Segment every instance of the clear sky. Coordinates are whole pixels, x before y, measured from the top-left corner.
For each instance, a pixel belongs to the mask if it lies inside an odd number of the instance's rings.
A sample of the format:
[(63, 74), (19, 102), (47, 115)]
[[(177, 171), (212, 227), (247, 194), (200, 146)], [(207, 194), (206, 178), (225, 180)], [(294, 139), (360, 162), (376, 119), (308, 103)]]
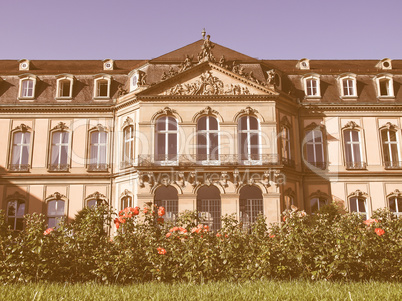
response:
[(154, 58), (200, 39), (204, 26), (212, 41), (253, 57), (264, 59), (299, 59), (305, 57), (311, 59), (380, 59), (387, 57), (394, 59), (402, 59), (402, 0), (214, 0), (59, 0), (0, 0), (0, 59), (142, 59)]

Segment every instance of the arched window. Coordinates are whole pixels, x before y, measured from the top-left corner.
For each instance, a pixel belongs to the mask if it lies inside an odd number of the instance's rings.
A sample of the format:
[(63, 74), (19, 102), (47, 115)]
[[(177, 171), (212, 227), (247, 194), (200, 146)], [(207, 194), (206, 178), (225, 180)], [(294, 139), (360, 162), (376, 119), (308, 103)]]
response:
[(65, 215), (65, 201), (60, 199), (54, 199), (47, 202), (47, 220), (48, 226), (49, 228), (53, 228), (57, 227), (60, 221), (64, 219)]
[(156, 126), (155, 161), (177, 161), (178, 137), (178, 128), (177, 121), (174, 117), (168, 116), (164, 116), (156, 119)]
[(102, 75), (97, 75), (94, 81), (94, 98), (97, 99), (106, 99), (110, 98), (110, 90), (111, 76), (106, 74), (100, 74)]
[(209, 225), (210, 229), (215, 231), (220, 229), (221, 225), (221, 199), (219, 190), (217, 187), (210, 185), (212, 186), (204, 186), (200, 187), (197, 193), (197, 209), (199, 217), (203, 220), (205, 224)]
[(157, 188), (155, 192), (154, 200), (154, 204), (159, 207), (161, 207), (161, 206), (165, 208), (165, 215), (162, 217), (166, 220), (175, 220), (178, 214), (178, 194), (176, 189), (172, 186), (162, 186), (158, 188)]
[(242, 187), (240, 191), (239, 201), (240, 213), (240, 221), (243, 223), (244, 227), (250, 227), (252, 223), (256, 222), (256, 219), (259, 214), (263, 214), (263, 198), (262, 193), (260, 189), (254, 186), (248, 185)]
[(365, 221), (367, 218), (367, 202), (365, 197), (355, 196), (351, 197), (349, 199), (350, 212), (356, 212), (362, 215), (362, 217)]
[(310, 205), (311, 213), (314, 213), (320, 209), (324, 206), (328, 204), (328, 200), (326, 198), (322, 197), (315, 197), (310, 199)]
[(389, 127), (391, 128), (384, 128), (380, 130), (381, 136), (382, 146), (383, 152), (383, 156), (385, 167), (389, 169), (396, 168), (401, 168), (402, 164), (400, 154), (400, 148), (398, 139), (398, 135), (396, 129)]
[(317, 74), (308, 74), (303, 77), (303, 82), (304, 86), (305, 94), (307, 98), (318, 98), (321, 96), (320, 93), (320, 76)]
[(19, 127), (23, 130), (14, 131), (12, 135), (12, 140), (11, 161), (9, 167), (10, 171), (28, 171), (30, 167), (29, 160), (30, 156), (30, 152), (31, 134), (27, 129), (26, 125)]
[(325, 156), (324, 155), (324, 145), (323, 132), (318, 129), (314, 129), (306, 131), (305, 144), (306, 148), (307, 162), (312, 165), (322, 169), (326, 168)]
[(242, 161), (251, 161), (260, 160), (260, 128), (259, 124), (258, 119), (252, 116), (247, 115), (240, 118), (238, 122), (239, 151), (240, 157)]
[(124, 166), (127, 167), (132, 166), (134, 158), (134, 126), (130, 125), (124, 128), (123, 133), (124, 146), (123, 147), (123, 158)]
[(281, 152), (282, 162), (285, 164), (289, 165), (291, 162), (292, 157), (291, 159), (290, 133), (289, 128), (286, 126), (282, 126), (281, 133), (280, 131), (281, 145)]
[(212, 116), (204, 116), (199, 119), (197, 123), (197, 161), (204, 161), (219, 160), (219, 137), (218, 122), (216, 118)]
[(356, 75), (354, 74), (344, 74), (339, 77), (339, 81), (341, 90), (341, 96), (347, 98), (353, 97), (357, 97), (356, 84)]
[(25, 212), (25, 201), (21, 200), (12, 200), (7, 203), (7, 225), (13, 230), (23, 230), (23, 219)]
[(89, 162), (88, 171), (107, 171), (108, 167), (107, 160), (107, 144), (108, 134), (105, 130), (103, 126), (98, 125), (96, 129), (90, 131), (90, 139), (89, 158)]
[(346, 169), (362, 169), (366, 168), (366, 164), (363, 159), (362, 152), (360, 131), (353, 129), (345, 129), (343, 132), (344, 143), (345, 159)]
[(133, 203), (132, 196), (128, 195), (126, 195), (122, 197), (121, 196), (120, 207), (121, 210), (128, 207), (133, 207)]
[(61, 131), (53, 131), (51, 134), (51, 147), (50, 158), (49, 171), (67, 171), (69, 168), (68, 160), (69, 146), (69, 131), (59, 130)]
[(35, 96), (36, 76), (28, 74), (29, 75), (22, 75), (20, 80), (19, 91), (19, 99), (29, 99), (34, 100)]
[(106, 197), (102, 194), (97, 191), (94, 193), (89, 195), (86, 199), (87, 207), (90, 208), (96, 207), (103, 204), (107, 204)]
[(73, 86), (73, 76), (69, 74), (62, 74), (57, 76), (57, 86), (56, 99), (62, 99), (60, 100), (66, 99), (70, 99), (72, 98)]
[(393, 195), (388, 198), (388, 203), (390, 211), (396, 215), (398, 217), (402, 217), (402, 196), (399, 192), (397, 195)]

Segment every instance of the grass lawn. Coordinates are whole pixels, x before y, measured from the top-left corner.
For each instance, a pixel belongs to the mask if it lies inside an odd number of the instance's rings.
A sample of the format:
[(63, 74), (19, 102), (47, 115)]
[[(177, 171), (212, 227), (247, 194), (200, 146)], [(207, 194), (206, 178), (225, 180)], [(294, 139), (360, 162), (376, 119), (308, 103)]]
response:
[(22, 300), (118, 300), (216, 300), (224, 301), (235, 300), (357, 300), (402, 300), (402, 283), (371, 282), (355, 283), (331, 282), (312, 282), (300, 281), (253, 281), (240, 283), (218, 282), (205, 284), (183, 283), (170, 284), (158, 283), (151, 283), (127, 285), (103, 285), (91, 283), (83, 284), (25, 284), (1, 285), (0, 290), (0, 300), (9, 300), (13, 301)]

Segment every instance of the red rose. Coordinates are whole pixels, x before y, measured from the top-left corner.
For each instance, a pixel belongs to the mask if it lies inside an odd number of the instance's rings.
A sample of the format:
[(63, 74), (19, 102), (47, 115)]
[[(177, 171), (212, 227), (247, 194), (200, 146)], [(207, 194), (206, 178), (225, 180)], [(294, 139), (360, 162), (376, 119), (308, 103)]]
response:
[(385, 232), (383, 229), (379, 228), (375, 228), (375, 233), (379, 236), (383, 235)]
[(160, 247), (157, 248), (158, 254), (163, 255), (164, 255), (168, 252), (166, 250)]
[(159, 224), (163, 224), (164, 223), (164, 219), (162, 218), (158, 218), (157, 221)]
[(138, 206), (133, 209), (133, 213), (134, 215), (138, 215), (139, 213), (140, 208)]
[(143, 211), (144, 214), (147, 214), (149, 210), (148, 208), (144, 208)]
[(179, 227), (180, 234), (181, 233), (183, 234), (188, 232), (187, 231), (185, 228), (181, 227)]
[(163, 207), (159, 207), (158, 214), (158, 215), (162, 217), (163, 216), (165, 215), (165, 208)]
[(273, 234), (268, 237), (273, 238), (276, 236)]
[(169, 238), (170, 237), (172, 233), (170, 232), (169, 232), (166, 234), (166, 238)]
[(217, 232), (216, 237), (218, 237), (218, 238), (222, 236), (219, 232), (218, 234)]
[(209, 231), (209, 226), (208, 225), (204, 225), (204, 231)]
[(45, 230), (43, 234), (46, 235), (50, 234), (54, 229), (53, 228), (49, 228)]
[(122, 216), (123, 214), (123, 210), (120, 210), (119, 212), (119, 216)]

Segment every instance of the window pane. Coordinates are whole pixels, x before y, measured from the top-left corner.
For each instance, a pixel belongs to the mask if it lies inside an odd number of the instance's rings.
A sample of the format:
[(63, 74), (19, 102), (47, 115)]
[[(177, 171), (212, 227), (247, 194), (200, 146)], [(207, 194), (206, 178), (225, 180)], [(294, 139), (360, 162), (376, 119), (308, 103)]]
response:
[(15, 230), (23, 230), (23, 218), (16, 218), (16, 221)]
[(205, 130), (207, 129), (206, 124), (207, 117), (203, 117), (199, 119), (197, 125), (197, 130)]
[(241, 133), (240, 136), (240, 153), (243, 154), (247, 154), (248, 152), (247, 134), (248, 133)]
[(357, 199), (355, 198), (351, 198), (350, 201), (350, 211), (353, 212), (357, 212)]
[(157, 150), (157, 154), (163, 155), (167, 152), (164, 151), (166, 150), (165, 143), (165, 134), (163, 134), (159, 133), (158, 135), (157, 133), (157, 146), (158, 146)]
[(362, 162), (361, 158), (360, 149), (360, 144), (353, 144), (353, 149), (354, 161), (352, 162)]
[(22, 151), (20, 146), (18, 145), (13, 145), (12, 154), (12, 162), (10, 163), (15, 164), (23, 164), (20, 161), (21, 155), (21, 151)]
[(91, 201), (90, 199), (87, 203), (88, 208), (96, 207), (97, 201), (98, 200), (93, 199)]
[(23, 216), (25, 212), (25, 203), (23, 202), (18, 202), (17, 215), (18, 216)]
[(250, 133), (250, 150), (251, 154), (258, 154), (259, 152), (259, 135), (255, 133)]
[(318, 142), (319, 142), (319, 143), (323, 141), (322, 136), (322, 132), (320, 131), (315, 130), (311, 132), (313, 133), (312, 134), (314, 137), (313, 141)]
[(59, 148), (55, 145), (52, 146), (51, 159), (51, 164), (54, 165), (58, 165), (59, 161)]
[(67, 132), (61, 132), (62, 138), (62, 143), (67, 144), (68, 144), (69, 137), (69, 133)]
[(60, 216), (64, 215), (64, 208), (65, 202), (61, 200), (57, 200), (57, 212), (56, 210), (57, 215), (61, 215)]
[(218, 142), (219, 138), (218, 139), (219, 135), (218, 133), (212, 133), (214, 134), (210, 134), (210, 154), (214, 156), (210, 158), (216, 160), (218, 159), (219, 150), (219, 146)]
[(250, 122), (250, 130), (257, 130), (259, 129), (258, 120), (255, 118), (251, 116), (249, 116)]
[(98, 163), (101, 164), (106, 164), (107, 160), (106, 162), (106, 145), (100, 145), (99, 148), (99, 154)]
[(15, 216), (16, 214), (16, 202), (14, 201), (8, 203), (8, 210), (7, 215), (8, 217)]
[(367, 212), (366, 211), (365, 205), (366, 203), (364, 199), (358, 199), (359, 212), (363, 213)]
[(176, 118), (170, 117), (168, 117), (168, 129), (171, 130), (177, 130), (177, 123), (175, 119)]
[(168, 134), (168, 154), (177, 154), (177, 134), (175, 133), (173, 134)]
[(209, 116), (209, 130), (218, 130), (218, 123), (217, 119), (211, 116)]
[(107, 142), (107, 132), (99, 132), (100, 138), (100, 143), (106, 144)]
[(60, 143), (61, 133), (63, 132), (53, 132), (52, 139), (52, 144), (55, 144)]
[(51, 201), (48, 202), (48, 207), (47, 214), (50, 215), (56, 215), (56, 207), (57, 201), (55, 200)]
[(68, 146), (62, 145), (60, 151), (61, 151), (60, 156), (60, 164), (67, 164), (68, 160)]
[(247, 130), (247, 116), (244, 116), (240, 118), (239, 121), (239, 126), (240, 130)]
[(166, 117), (162, 117), (158, 119), (157, 118), (156, 125), (156, 130), (159, 131), (166, 130)]
[(310, 200), (311, 212), (315, 212), (319, 209), (318, 206), (319, 206), (318, 203), (318, 198), (314, 198)]
[(99, 142), (98, 139), (98, 133), (100, 132), (96, 131), (94, 132), (92, 132), (91, 135), (91, 144), (94, 144)]
[(207, 152), (207, 140), (206, 135), (201, 133), (202, 134), (198, 134), (198, 143), (197, 148), (198, 154), (206, 154)]

